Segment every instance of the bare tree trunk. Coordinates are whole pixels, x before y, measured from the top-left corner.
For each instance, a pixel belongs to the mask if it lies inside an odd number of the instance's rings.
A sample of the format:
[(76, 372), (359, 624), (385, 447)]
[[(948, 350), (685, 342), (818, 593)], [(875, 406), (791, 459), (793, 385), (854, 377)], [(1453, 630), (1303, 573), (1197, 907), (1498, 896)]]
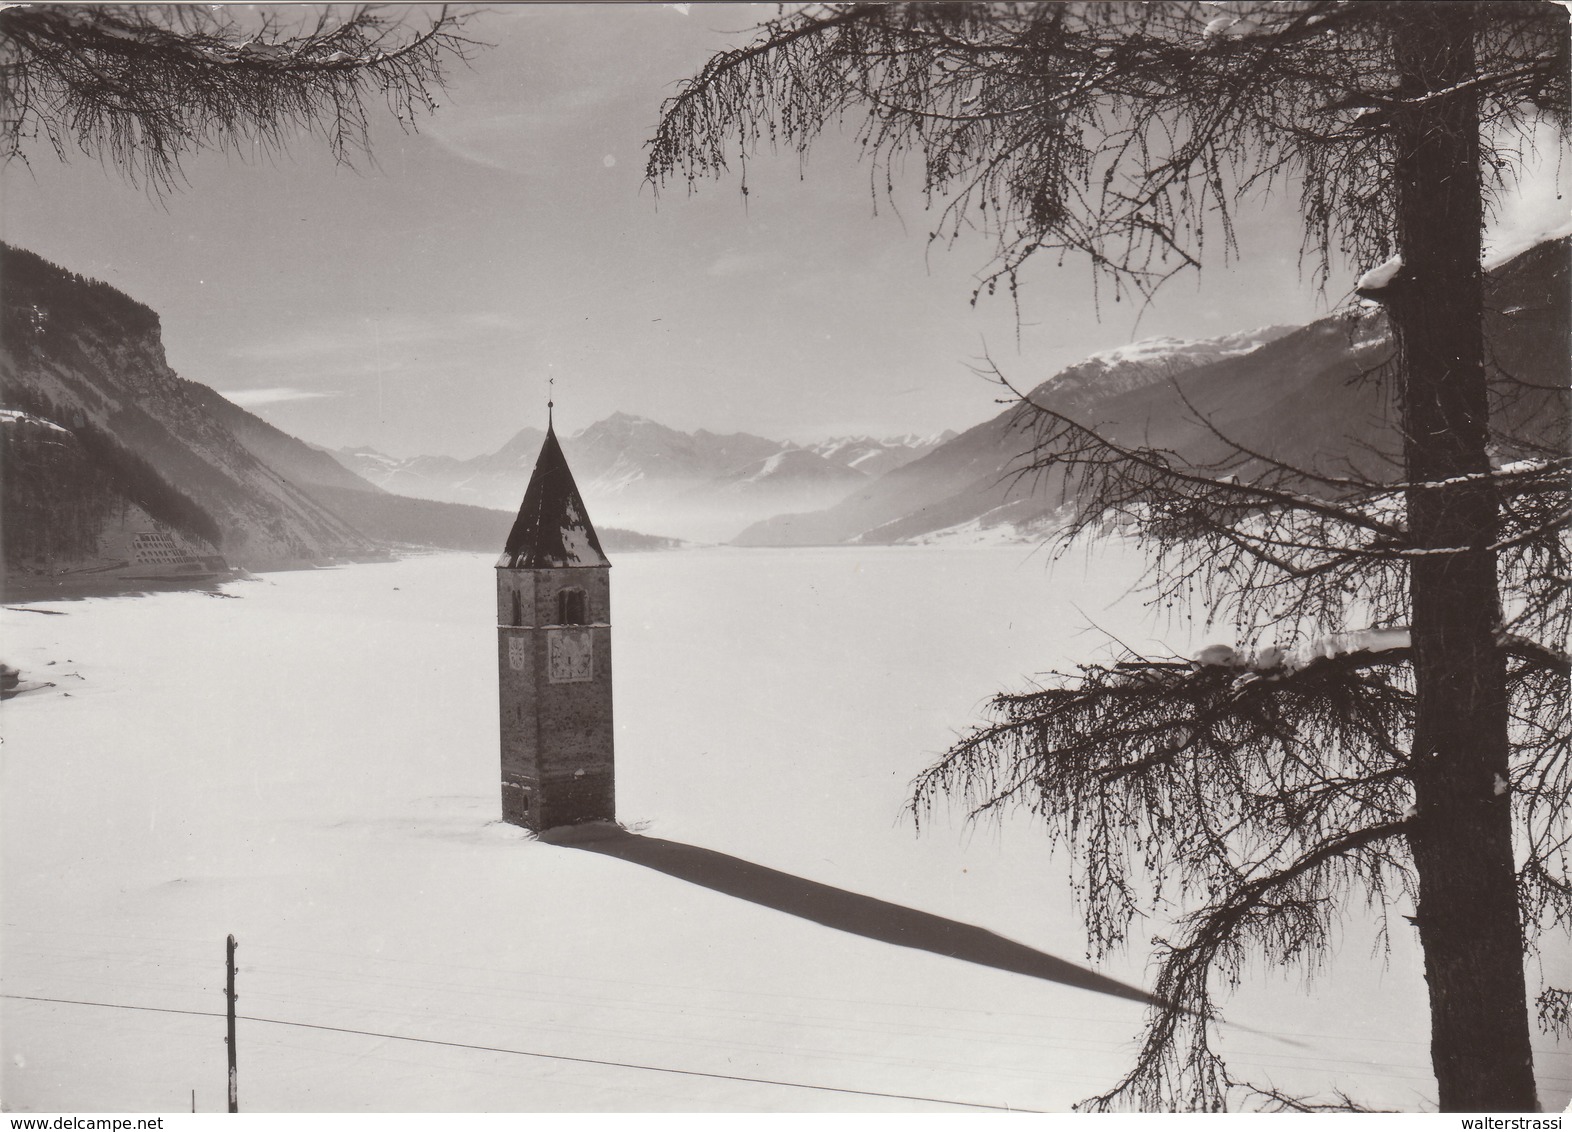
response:
[[(1432, 1057), (1442, 1111), (1531, 1111), (1536, 1109), (1512, 839), (1504, 656), (1496, 639), (1500, 618), (1496, 555), (1497, 503), (1489, 482), (1475, 482), (1409, 492), (1407, 503), (1415, 546), (1471, 549), (1415, 559), (1410, 583), (1417, 706), (1413, 756), (1417, 811), (1410, 832), (1419, 885), (1417, 919), (1432, 1012)], [(1478, 108), (1473, 93), (1439, 94), (1474, 76), (1474, 4), (1405, 4), (1394, 41), (1402, 96), (1431, 96), (1401, 111), (1397, 146), (1398, 240), (1404, 266), (1388, 304), (1403, 367), (1403, 428), (1408, 482), (1436, 481), (1489, 471), (1480, 256), (1482, 217)]]

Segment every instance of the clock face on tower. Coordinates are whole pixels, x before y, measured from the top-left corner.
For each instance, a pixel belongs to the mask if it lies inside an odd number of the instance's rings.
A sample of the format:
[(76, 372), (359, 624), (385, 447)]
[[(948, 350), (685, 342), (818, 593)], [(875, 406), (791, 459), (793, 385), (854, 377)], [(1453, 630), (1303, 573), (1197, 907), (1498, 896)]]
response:
[(551, 683), (588, 682), (593, 679), (593, 648), (591, 632), (588, 628), (562, 628), (549, 630), (547, 642), (548, 660), (548, 678)]

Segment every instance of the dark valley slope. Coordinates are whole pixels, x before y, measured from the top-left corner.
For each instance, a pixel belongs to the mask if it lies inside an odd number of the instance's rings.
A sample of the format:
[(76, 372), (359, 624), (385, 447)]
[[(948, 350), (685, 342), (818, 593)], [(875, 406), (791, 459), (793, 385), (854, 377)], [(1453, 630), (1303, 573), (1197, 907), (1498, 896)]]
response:
[(70, 581), (97, 582), (109, 574), (135, 581), (211, 579), (228, 573), (229, 567), (215, 547), (222, 537), (211, 517), (190, 498), (169, 485), (155, 470), (106, 434), (85, 423), (71, 430), (54, 423), (51, 404), (35, 405), (42, 413), (0, 408), (0, 526), (7, 596), (19, 592), (25, 582), (49, 581), (46, 591), (65, 581), (63, 570), (75, 576)]
[[(1360, 310), (1331, 316), (1297, 329), (1279, 328), (1200, 343), (1152, 342), (1108, 352), (1070, 368), (1030, 390), (1029, 399), (1098, 429), (1116, 442), (1167, 449), (1196, 464), (1217, 458), (1227, 451), (1218, 433), (1255, 452), (1297, 467), (1335, 473), (1355, 467), (1370, 477), (1395, 477), (1399, 447), (1386, 365), (1391, 359), (1391, 343), (1380, 311)], [(827, 510), (779, 516), (754, 525), (734, 541), (745, 546), (920, 542), (965, 531), (1028, 535), (1051, 521), (1061, 500), (1057, 478), (1030, 474), (1023, 456), (1031, 447), (1031, 415), (1015, 406), (908, 464), (881, 476)], [(1569, 245), (1562, 239), (1539, 244), (1494, 269), (1489, 276), (1486, 328), (1493, 369), (1493, 424), (1504, 437), (1522, 437), (1559, 452), (1566, 444), (1569, 349)], [(1519, 454), (1503, 439), (1499, 446), (1503, 460)]]
[[(26, 251), (0, 245), (0, 348), (0, 404), (5, 406), (0, 525), (10, 589), (24, 578), (66, 580), (144, 579), (151, 571), (194, 573), (232, 565), (264, 569), (386, 557), (388, 544), (489, 551), (502, 547), (514, 513), (395, 496), (355, 474), (332, 456), (283, 432), (204, 385), (175, 376), (165, 361), (157, 313), (106, 284), (77, 276)], [(612, 551), (666, 547), (672, 540), (607, 528), (606, 545)]]
[(166, 364), (157, 314), (107, 285), (76, 276), (24, 250), (0, 247), (0, 272), (6, 284), (0, 298), (0, 398), (8, 407), (53, 413), (54, 424), (108, 438), (116, 448), (133, 453), (173, 490), (191, 499), (212, 521), (218, 548), (232, 563), (252, 568), (275, 568), (378, 554), (377, 545), (262, 460), (226, 425), (214, 391), (178, 377)]

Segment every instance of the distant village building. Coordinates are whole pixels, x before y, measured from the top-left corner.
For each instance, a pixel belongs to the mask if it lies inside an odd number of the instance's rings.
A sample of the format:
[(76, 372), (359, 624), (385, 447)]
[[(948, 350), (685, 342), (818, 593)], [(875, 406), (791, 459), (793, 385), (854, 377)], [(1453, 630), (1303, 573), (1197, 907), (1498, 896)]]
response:
[(519, 512), (497, 566), (502, 812), (505, 821), (536, 831), (587, 821), (614, 819), (612, 684), (608, 564), (553, 430), (550, 425)]

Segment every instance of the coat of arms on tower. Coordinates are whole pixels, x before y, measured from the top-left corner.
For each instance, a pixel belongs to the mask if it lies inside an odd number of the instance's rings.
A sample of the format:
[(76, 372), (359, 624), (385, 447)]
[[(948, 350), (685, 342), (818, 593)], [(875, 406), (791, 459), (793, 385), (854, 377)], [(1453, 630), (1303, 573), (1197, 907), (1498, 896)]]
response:
[(549, 681), (553, 683), (565, 683), (589, 681), (593, 678), (593, 645), (590, 630), (586, 628), (557, 628), (548, 631), (548, 659)]

